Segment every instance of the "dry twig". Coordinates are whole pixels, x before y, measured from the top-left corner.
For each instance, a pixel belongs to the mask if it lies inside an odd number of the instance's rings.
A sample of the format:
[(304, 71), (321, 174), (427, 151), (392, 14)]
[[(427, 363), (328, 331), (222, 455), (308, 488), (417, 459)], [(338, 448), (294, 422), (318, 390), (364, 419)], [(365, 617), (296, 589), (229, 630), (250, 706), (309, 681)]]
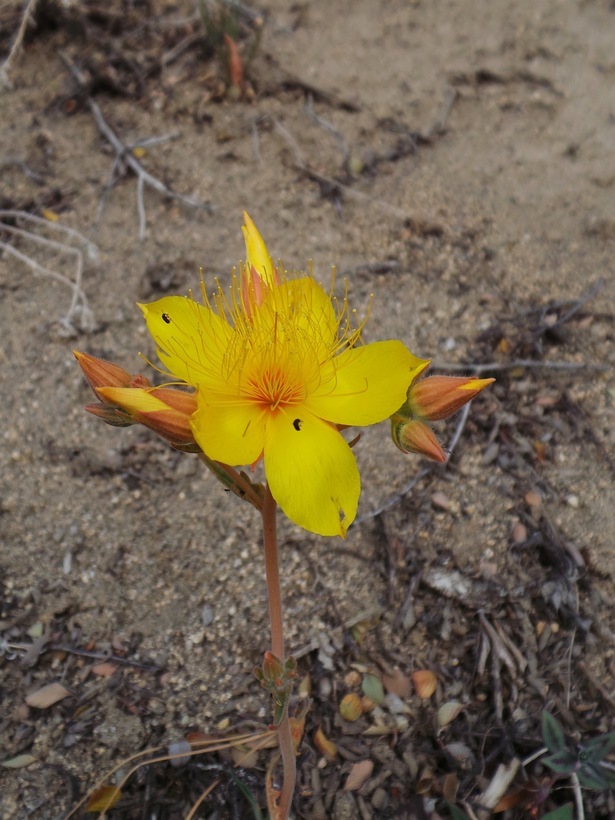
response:
[[(97, 126), (100, 132), (111, 145), (116, 154), (106, 192), (110, 190), (124, 170), (128, 168), (137, 176), (137, 206), (139, 218), (139, 238), (142, 242), (145, 238), (146, 226), (146, 216), (143, 195), (145, 185), (149, 186), (165, 197), (179, 201), (193, 208), (201, 208), (212, 214), (214, 208), (212, 204), (174, 191), (145, 169), (134, 155), (133, 150), (137, 145), (127, 145), (116, 134), (106, 121), (99, 106), (91, 97), (87, 95), (86, 102), (94, 117)], [(86, 89), (86, 80), (70, 58), (64, 52), (58, 54), (82, 91)], [(140, 145), (153, 144), (172, 137), (166, 136), (146, 140)]]
[[(63, 274), (41, 264), (9, 242), (0, 240), (0, 250), (24, 263), (35, 273), (54, 280), (69, 287), (73, 294), (68, 311), (60, 320), (62, 331), (66, 336), (74, 336), (77, 331), (91, 332), (95, 327), (93, 315), (82, 287), (84, 260), (82, 249), (69, 242), (73, 240), (84, 246), (90, 259), (96, 259), (98, 248), (80, 232), (59, 223), (50, 221), (24, 211), (1, 209), (0, 214), (0, 230), (44, 247), (75, 257), (75, 277), (74, 282)], [(9, 223), (5, 220), (29, 222), (49, 230), (63, 234), (69, 241), (56, 241)]]
[(23, 42), (27, 28), (36, 7), (37, 0), (27, 0), (18, 30), (8, 55), (0, 67), (0, 84), (6, 88), (11, 88), (12, 84), (9, 77), (9, 73), (14, 59)]

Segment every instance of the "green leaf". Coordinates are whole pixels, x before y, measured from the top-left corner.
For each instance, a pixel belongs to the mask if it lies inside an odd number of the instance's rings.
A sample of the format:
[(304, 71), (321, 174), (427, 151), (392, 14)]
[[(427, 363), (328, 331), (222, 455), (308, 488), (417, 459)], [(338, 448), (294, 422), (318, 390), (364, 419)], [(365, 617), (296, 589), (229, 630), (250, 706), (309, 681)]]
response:
[(597, 736), (582, 744), (582, 749), (588, 754), (588, 758), (591, 762), (596, 763), (600, 762), (615, 746), (615, 731), (611, 733)]
[(564, 749), (554, 754), (542, 759), (542, 763), (558, 774), (564, 775), (568, 775), (576, 771), (579, 767), (579, 762), (576, 754), (568, 749)]
[(555, 753), (565, 749), (566, 743), (565, 736), (562, 727), (554, 717), (545, 710), (542, 715), (542, 734), (544, 742), (550, 752)]
[(451, 803), (446, 799), (446, 805), (449, 810), (451, 814), (451, 820), (470, 820), (469, 816), (463, 811)]
[(251, 808), (253, 814), (254, 820), (263, 820), (263, 816), (258, 804), (252, 792), (246, 784), (237, 777), (233, 775), (232, 770), (230, 773), (235, 784), (242, 793)]
[(573, 809), (572, 804), (566, 804), (544, 815), (543, 816), (543, 820), (574, 820)]
[(365, 695), (377, 704), (379, 704), (383, 702), (385, 695), (383, 686), (381, 680), (376, 675), (370, 674), (365, 674), (362, 683), (362, 689)]
[(615, 771), (604, 769), (603, 773), (607, 781), (608, 788), (615, 789)]
[(598, 790), (601, 790), (609, 788), (609, 783), (604, 771), (601, 769), (591, 764), (585, 764), (577, 771), (577, 776), (581, 785), (587, 788)]

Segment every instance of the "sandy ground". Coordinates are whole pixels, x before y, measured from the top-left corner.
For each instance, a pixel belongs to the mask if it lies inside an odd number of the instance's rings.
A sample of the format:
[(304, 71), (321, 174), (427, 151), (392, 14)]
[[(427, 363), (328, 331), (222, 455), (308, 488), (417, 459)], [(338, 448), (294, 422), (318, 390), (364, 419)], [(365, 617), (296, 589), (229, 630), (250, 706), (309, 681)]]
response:
[[(431, 473), (404, 494), (422, 464), (395, 451), (385, 425), (368, 432), (358, 447), (364, 485), (360, 519), (345, 542), (317, 538), (281, 522), (283, 572), (290, 647), (301, 654), (351, 623), (380, 612), (385, 646), (405, 673), (452, 656), (451, 644), (428, 628), (434, 590), (421, 584), (414, 593), (415, 625), (404, 632), (394, 620), (414, 571), (457, 570), (473, 581), (489, 575), (518, 603), (543, 600), (529, 617), (558, 623), (559, 608), (539, 591), (541, 562), (533, 546), (513, 550), (510, 534), (522, 511), (550, 524), (582, 556), (584, 580), (576, 605), (594, 625), (574, 653), (610, 693), (614, 684), (613, 541), (615, 537), (613, 343), (615, 219), (615, 11), (607, 0), (388, 2), (310, 0), (297, 6), (274, 0), (258, 5), (266, 20), (260, 49), (250, 68), (251, 99), (214, 99), (212, 79), (221, 68), (192, 49), (148, 80), (139, 98), (98, 90), (94, 97), (105, 118), (127, 144), (174, 131), (176, 138), (145, 149), (142, 164), (173, 190), (212, 204), (211, 214), (145, 190), (146, 233), (140, 242), (136, 179), (128, 173), (108, 193), (101, 218), (96, 213), (115, 158), (86, 104), (80, 103), (60, 51), (82, 66), (103, 48), (63, 25), (34, 36), (11, 68), (12, 87), (0, 93), (0, 207), (38, 213), (50, 209), (94, 246), (23, 221), (20, 226), (78, 247), (84, 255), (83, 286), (92, 314), (88, 333), (75, 313), (71, 339), (63, 322), (72, 292), (7, 253), (0, 257), (0, 363), (3, 387), (0, 531), (2, 585), (0, 622), (5, 640), (22, 646), (47, 628), (68, 645), (112, 651), (165, 668), (165, 674), (128, 669), (117, 688), (81, 657), (49, 652), (27, 668), (11, 650), (0, 663), (2, 758), (28, 753), (33, 764), (0, 774), (2, 817), (59, 817), (75, 800), (59, 769), (70, 774), (80, 795), (105, 768), (146, 745), (247, 714), (267, 721), (270, 707), (249, 671), (269, 644), (258, 515), (223, 492), (193, 457), (176, 453), (142, 429), (113, 430), (82, 411), (90, 396), (71, 353), (73, 346), (145, 373), (137, 354), (155, 355), (135, 302), (197, 287), (201, 266), (208, 288), (242, 258), (241, 212), (250, 211), (275, 257), (300, 268), (311, 258), (317, 276), (328, 282), (332, 263), (347, 280), (351, 302), (362, 312), (375, 294), (366, 338), (401, 338), (416, 354), (440, 365), (524, 359), (568, 363), (570, 369), (514, 368), (495, 372), (499, 384), (473, 408), (450, 465)], [(1, 232), (0, 239), (74, 280), (75, 255)], [(402, 545), (402, 578), (392, 610), (379, 509), (391, 499), (384, 528)], [(68, 701), (41, 711), (26, 706), (25, 695), (56, 679), (72, 691)], [(160, 1), (151, 7), (152, 30), (158, 35), (193, 9)], [(541, 331), (586, 294), (593, 297), (552, 336)], [(600, 708), (603, 732), (613, 728), (614, 712), (605, 701)], [(540, 512), (525, 500), (531, 490), (539, 495)], [(572, 690), (584, 679), (573, 663)]]

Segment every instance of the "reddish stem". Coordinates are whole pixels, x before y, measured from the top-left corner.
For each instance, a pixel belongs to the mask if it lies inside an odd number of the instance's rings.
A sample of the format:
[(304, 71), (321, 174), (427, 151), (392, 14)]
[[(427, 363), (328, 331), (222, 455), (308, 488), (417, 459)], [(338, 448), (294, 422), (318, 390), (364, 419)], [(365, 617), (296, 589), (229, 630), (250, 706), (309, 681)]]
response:
[[(283, 662), (285, 661), (283, 619), (277, 541), (276, 518), (277, 505), (267, 484), (261, 510), (263, 526), (266, 573), (271, 631), (272, 652)], [(278, 737), (283, 767), (283, 783), (278, 808), (280, 820), (286, 820), (289, 815), (296, 782), (296, 761), (291, 734), (287, 702), (283, 717), (278, 727)]]

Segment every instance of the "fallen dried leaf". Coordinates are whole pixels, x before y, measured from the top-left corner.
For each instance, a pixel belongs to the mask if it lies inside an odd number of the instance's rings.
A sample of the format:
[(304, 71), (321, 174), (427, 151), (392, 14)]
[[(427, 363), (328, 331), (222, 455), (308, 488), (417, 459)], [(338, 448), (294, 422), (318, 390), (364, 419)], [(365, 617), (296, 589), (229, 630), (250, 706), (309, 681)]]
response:
[(298, 754), (300, 745), (304, 735), (306, 718), (304, 713), (302, 716), (290, 717), (289, 720), (292, 742), (296, 754)]
[(411, 679), (399, 669), (395, 669), (391, 674), (383, 674), (382, 681), (383, 685), (387, 692), (394, 694), (402, 698), (407, 698), (411, 692)]
[(308, 698), (311, 693), (312, 685), (311, 678), (308, 672), (301, 680), (297, 688), (297, 693), (299, 697), (304, 698)]
[(417, 695), (423, 699), (429, 699), (434, 693), (437, 686), (437, 676), (430, 670), (424, 669), (426, 670), (418, 670), (413, 673), (412, 678), (416, 691)]
[(23, 768), (37, 761), (37, 758), (32, 755), (26, 754), (22, 754), (12, 758), (8, 759), (0, 763), (4, 768), (15, 769)]
[(28, 705), (35, 708), (44, 709), (62, 700), (70, 694), (69, 690), (60, 683), (55, 682), (46, 685), (37, 691), (26, 696), (25, 700)]
[(91, 794), (88, 802), (84, 810), (89, 813), (97, 813), (101, 814), (107, 811), (115, 805), (121, 797), (121, 792), (116, 786), (103, 786)]
[(374, 767), (373, 761), (369, 760), (363, 760), (353, 764), (353, 765), (344, 786), (344, 790), (351, 791), (359, 789), (372, 774)]
[(335, 744), (327, 738), (320, 725), (312, 737), (317, 748), (324, 757), (331, 762), (335, 760), (337, 753), (337, 748)]
[(454, 773), (449, 773), (444, 778), (442, 785), (442, 791), (444, 798), (451, 803), (455, 803), (459, 786), (459, 781), (457, 777)]
[(355, 693), (349, 693), (343, 697), (339, 707), (339, 713), (344, 720), (352, 722), (358, 719), (362, 715), (363, 710), (360, 696)]
[(462, 703), (455, 701), (449, 701), (441, 706), (438, 710), (437, 717), (439, 727), (443, 728), (450, 724), (461, 712), (464, 708)]
[(421, 772), (415, 787), (417, 794), (427, 794), (431, 792), (434, 776), (432, 769), (427, 765)]
[(231, 756), (235, 765), (244, 768), (254, 768), (258, 762), (258, 750), (242, 744), (231, 747)]

